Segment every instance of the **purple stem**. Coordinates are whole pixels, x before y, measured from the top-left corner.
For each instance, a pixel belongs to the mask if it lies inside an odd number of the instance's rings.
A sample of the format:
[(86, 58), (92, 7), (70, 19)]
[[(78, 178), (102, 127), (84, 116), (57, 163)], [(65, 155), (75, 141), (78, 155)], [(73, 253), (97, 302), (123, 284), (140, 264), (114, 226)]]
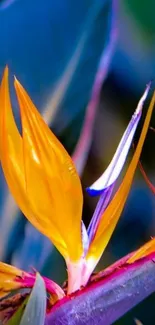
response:
[(88, 325), (109, 325), (117, 320), (132, 308), (155, 291), (155, 252), (146, 257), (137, 261), (133, 264), (127, 265), (117, 270), (112, 274), (98, 281), (69, 297), (64, 298), (54, 306), (50, 314), (46, 318), (45, 325), (59, 325), (63, 324), (78, 325), (90, 324)]

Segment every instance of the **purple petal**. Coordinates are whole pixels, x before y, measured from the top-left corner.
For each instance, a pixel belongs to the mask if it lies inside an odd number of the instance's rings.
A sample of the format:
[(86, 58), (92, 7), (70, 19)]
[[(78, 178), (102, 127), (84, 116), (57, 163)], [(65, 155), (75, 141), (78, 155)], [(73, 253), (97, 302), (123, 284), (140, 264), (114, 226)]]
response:
[(136, 129), (140, 119), (144, 102), (148, 94), (151, 84), (150, 82), (146, 87), (145, 91), (141, 98), (139, 102), (136, 110), (132, 117), (132, 118), (126, 130), (123, 135), (118, 147), (111, 162), (105, 171), (102, 175), (93, 185), (88, 188), (87, 189), (88, 193), (93, 196), (101, 193), (110, 186), (115, 183), (123, 167), (134, 136)]
[(66, 297), (54, 306), (50, 314), (47, 315), (45, 325), (49, 325), (54, 324), (54, 325), (63, 324), (82, 325), (86, 324), (93, 325), (109, 325), (117, 320), (132, 308), (155, 291), (155, 253), (154, 253), (130, 265), (125, 264), (125, 266), (94, 283), (79, 291), (70, 297)]
[(114, 185), (115, 184), (111, 185), (106, 189), (105, 190), (101, 196), (98, 202), (95, 210), (89, 225), (87, 231), (89, 239), (89, 244), (92, 241), (95, 234), (101, 217), (107, 206), (109, 202), (113, 191)]

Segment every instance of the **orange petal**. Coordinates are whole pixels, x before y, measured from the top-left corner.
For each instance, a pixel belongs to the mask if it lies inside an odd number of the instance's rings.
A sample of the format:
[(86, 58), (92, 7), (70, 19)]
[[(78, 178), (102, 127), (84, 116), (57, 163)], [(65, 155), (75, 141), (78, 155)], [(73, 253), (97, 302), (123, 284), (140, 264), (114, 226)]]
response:
[(146, 116), (144, 124), (138, 144), (131, 162), (126, 173), (121, 185), (115, 195), (111, 202), (105, 211), (103, 215), (99, 225), (93, 241), (92, 242), (86, 258), (87, 258), (88, 267), (92, 271), (96, 265), (102, 254), (109, 241), (118, 221), (124, 207), (127, 197), (128, 196), (133, 179), (142, 149), (147, 132), (149, 125), (154, 105), (155, 101), (155, 94), (154, 94), (149, 108)]
[(136, 325), (143, 325), (142, 322), (137, 319), (134, 319)]
[(7, 264), (0, 262), (0, 298), (1, 298), (7, 295), (10, 291), (15, 290), (19, 288), (20, 288), (20, 283), (15, 281), (17, 277), (22, 277), (22, 271), (18, 269), (17, 268)]
[(13, 115), (10, 101), (8, 81), (8, 70), (6, 67), (0, 90), (0, 101), (1, 105), (0, 116), (0, 154), (3, 171), (10, 190), (20, 208), (25, 215), (36, 228), (52, 240), (55, 245), (64, 257), (76, 261), (82, 256), (81, 229), (81, 219), (83, 199), (80, 180), (75, 170), (74, 166), (70, 157), (66, 151), (45, 123), (24, 89), (16, 79), (15, 85), (20, 107), (23, 131), (23, 139), (19, 133)]
[[(33, 213), (29, 213), (29, 210), (23, 212), (33, 225), (48, 237), (49, 237), (65, 258), (69, 258), (75, 261), (79, 259), (82, 254), (81, 231), (81, 219), (83, 198), (80, 180), (77, 174), (72, 161), (69, 155), (61, 144), (45, 123), (24, 89), (15, 78), (15, 87), (19, 103), (21, 116), (23, 137), (23, 164), (25, 180), (25, 187), (26, 195), (29, 199), (31, 203), (31, 208)], [(22, 211), (23, 206), (19, 205)]]
[[(34, 284), (36, 279), (36, 274), (34, 274), (28, 273), (17, 268), (13, 266), (0, 262), (0, 298), (4, 297), (5, 296), (11, 292), (11, 291), (24, 288), (29, 288), (33, 287)], [(50, 300), (51, 302), (55, 302), (60, 299), (64, 297), (64, 292), (61, 288), (61, 287), (51, 280), (47, 278), (43, 277), (45, 283), (46, 289), (50, 295)]]
[(131, 264), (132, 263), (139, 259), (144, 257), (154, 252), (155, 252), (155, 238), (152, 239), (141, 247), (136, 251), (133, 254), (129, 259), (128, 261), (127, 259), (127, 263)]
[(8, 77), (8, 68), (6, 68), (4, 74), (0, 89), (0, 103), (1, 107), (0, 112), (0, 155), (2, 167), (6, 180), (10, 190), (15, 198), (19, 206), (23, 205), (22, 206), (22, 211), (24, 212), (28, 210), (29, 204), (28, 199), (25, 195), (25, 179), (24, 172), (22, 140), (21, 136), (17, 128), (12, 111), (9, 92)]

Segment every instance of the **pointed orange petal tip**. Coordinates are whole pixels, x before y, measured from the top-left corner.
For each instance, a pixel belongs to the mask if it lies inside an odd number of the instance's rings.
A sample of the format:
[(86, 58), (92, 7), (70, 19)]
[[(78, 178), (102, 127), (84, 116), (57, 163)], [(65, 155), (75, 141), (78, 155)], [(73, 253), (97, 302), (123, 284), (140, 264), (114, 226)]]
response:
[(3, 78), (8, 78), (9, 70), (8, 65), (6, 65), (4, 69), (3, 76)]
[(128, 264), (132, 264), (133, 263), (139, 259), (144, 257), (154, 252), (155, 252), (155, 238), (152, 239), (145, 244), (136, 251), (133, 254), (127, 261)]
[(134, 319), (136, 325), (143, 325), (141, 321), (137, 319)]

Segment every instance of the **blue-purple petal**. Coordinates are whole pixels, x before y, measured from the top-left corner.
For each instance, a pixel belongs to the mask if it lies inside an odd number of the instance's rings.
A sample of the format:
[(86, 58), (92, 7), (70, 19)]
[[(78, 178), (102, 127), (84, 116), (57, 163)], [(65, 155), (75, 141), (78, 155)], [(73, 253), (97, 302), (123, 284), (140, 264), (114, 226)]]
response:
[(98, 195), (100, 194), (106, 189), (113, 184), (114, 184), (118, 177), (123, 167), (127, 157), (136, 129), (138, 124), (141, 117), (143, 105), (146, 98), (148, 94), (150, 87), (150, 82), (146, 87), (145, 91), (142, 96), (138, 104), (137, 108), (130, 121), (127, 128), (124, 133), (117, 149), (111, 162), (105, 171), (97, 181), (87, 189), (87, 192), (91, 195)]
[(92, 241), (95, 234), (100, 220), (109, 202), (113, 191), (114, 185), (115, 184), (112, 184), (106, 189), (105, 190), (100, 197), (100, 198), (97, 204), (96, 208), (92, 217), (89, 225), (87, 231), (89, 238), (89, 244)]

